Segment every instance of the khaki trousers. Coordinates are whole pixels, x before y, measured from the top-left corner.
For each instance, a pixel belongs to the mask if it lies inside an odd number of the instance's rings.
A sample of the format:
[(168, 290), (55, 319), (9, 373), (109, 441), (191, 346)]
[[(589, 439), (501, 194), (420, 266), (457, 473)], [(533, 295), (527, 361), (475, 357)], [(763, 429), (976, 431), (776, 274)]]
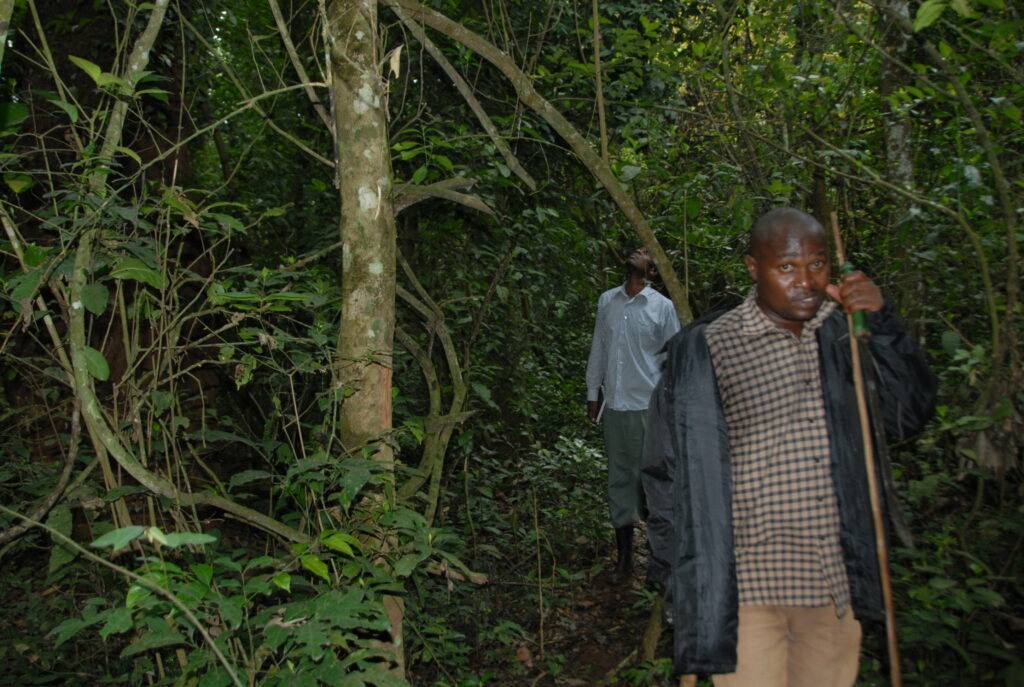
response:
[(851, 687), (857, 679), (861, 631), (860, 623), (854, 618), (852, 609), (847, 611), (843, 618), (837, 618), (835, 606), (817, 607), (785, 607), (740, 605), (736, 673), (712, 676), (715, 687)]

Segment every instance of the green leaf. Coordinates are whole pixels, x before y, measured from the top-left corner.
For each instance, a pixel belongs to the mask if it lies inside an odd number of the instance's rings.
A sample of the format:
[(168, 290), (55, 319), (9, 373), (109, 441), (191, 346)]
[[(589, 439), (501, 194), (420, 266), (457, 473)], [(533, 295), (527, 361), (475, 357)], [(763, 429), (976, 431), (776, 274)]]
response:
[(205, 586), (210, 586), (213, 578), (213, 567), (208, 564), (202, 563), (190, 566), (190, 569), (198, 581), (202, 582)]
[(34, 179), (30, 176), (26, 174), (17, 172), (8, 172), (4, 174), (4, 181), (10, 189), (16, 193), (21, 193), (30, 188), (34, 183)]
[(432, 160), (440, 165), (444, 169), (449, 172), (455, 171), (453, 165), (450, 159), (444, 155), (436, 154), (432, 156)]
[(223, 619), (228, 626), (232, 628), (236, 628), (241, 625), (244, 616), (243, 609), (245, 598), (237, 595), (228, 598), (222, 597), (217, 602), (218, 609)]
[(498, 406), (494, 402), (489, 388), (478, 382), (471, 382), (471, 386), (475, 394), (489, 407), (497, 410)]
[(696, 218), (699, 214), (702, 208), (702, 202), (700, 198), (696, 197), (689, 197), (686, 202), (685, 206), (685, 210), (687, 218), (692, 219)]
[(321, 538), (321, 543), (332, 550), (340, 552), (350, 556), (355, 555), (352, 546), (353, 541), (358, 547), (358, 542), (355, 538), (340, 532), (335, 532)]
[(14, 285), (11, 295), (12, 300), (17, 300), (30, 299), (34, 297), (37, 291), (43, 275), (42, 270), (33, 270), (33, 271), (15, 278), (10, 281), (10, 285)]
[(99, 633), (101, 637), (105, 639), (112, 634), (118, 634), (129, 630), (133, 627), (131, 612), (127, 607), (121, 607), (112, 611), (109, 615), (105, 624)]
[(7, 102), (5, 103), (0, 103), (0, 129), (7, 131), (17, 130), (28, 117), (29, 113), (28, 108), (22, 103)]
[(106, 309), (109, 298), (109, 291), (105, 285), (98, 283), (92, 283), (83, 288), (81, 294), (81, 300), (83, 305), (88, 311), (97, 316), (101, 315)]
[(164, 546), (168, 545), (167, 535), (157, 526), (151, 526), (146, 529), (145, 533), (147, 538), (151, 543), (154, 542), (158, 543)]
[(913, 26), (913, 30), (916, 32), (920, 31), (934, 23), (941, 15), (947, 5), (946, 0), (925, 0), (919, 7), (917, 11)]
[(960, 336), (954, 331), (947, 330), (942, 333), (941, 338), (941, 343), (942, 347), (949, 355), (953, 355), (960, 347)]
[(978, 599), (983, 604), (990, 608), (1002, 607), (1005, 603), (1005, 598), (997, 592), (986, 587), (977, 587), (973, 589), (973, 593)]
[(68, 116), (72, 124), (73, 123), (77, 123), (78, 119), (78, 110), (76, 106), (59, 99), (55, 99), (50, 101), (55, 105), (61, 108)]
[(142, 638), (126, 647), (121, 653), (121, 657), (127, 657), (150, 650), (180, 644), (185, 644), (186, 640), (181, 634), (172, 630), (166, 630), (158, 632), (150, 632), (145, 634)]
[(401, 558), (395, 566), (393, 572), (396, 577), (406, 577), (411, 574), (418, 564), (427, 558), (429, 554), (420, 552), (422, 553), (413, 553), (407, 554)]
[(1003, 115), (1013, 123), (1018, 125), (1021, 123), (1022, 115), (1021, 109), (1011, 103), (1007, 103), (1003, 105), (1002, 110)]
[(132, 90), (128, 83), (123, 79), (109, 72), (103, 72), (95, 78), (97, 85), (101, 87), (116, 86), (126, 93), (130, 93)]
[(640, 174), (643, 170), (640, 166), (626, 165), (621, 168), (620, 176), (620, 180), (625, 183), (630, 181)]
[(290, 592), (290, 587), (291, 575), (287, 573), (283, 572), (274, 576), (271, 581), (276, 586), (287, 592)]
[(235, 487), (255, 481), (270, 478), (272, 475), (268, 472), (261, 470), (246, 470), (232, 476), (228, 486), (229, 490)]
[(217, 538), (211, 535), (203, 533), (197, 533), (186, 532), (182, 533), (173, 533), (165, 534), (165, 541), (164, 545), (172, 548), (180, 546), (192, 545), (195, 546), (216, 542)]
[(58, 648), (65, 642), (91, 623), (79, 618), (69, 618), (52, 629), (46, 636), (56, 636), (54, 643), (54, 648)]
[(398, 677), (392, 672), (379, 666), (375, 666), (371, 665), (368, 669), (360, 674), (360, 678), (364, 681), (377, 687), (406, 687), (408, 682)]
[(168, 99), (169, 92), (162, 89), (143, 89), (135, 92), (135, 97), (140, 97), (144, 95), (149, 95), (158, 100), (165, 103), (169, 103), (169, 97)]
[(233, 231), (244, 233), (245, 229), (244, 225), (237, 219), (233, 216), (219, 213), (210, 213), (210, 216), (216, 220), (220, 224), (221, 228), (228, 232)]
[(87, 370), (92, 377), (101, 381), (106, 381), (109, 377), (110, 372), (108, 363), (101, 352), (91, 347), (87, 346), (83, 350)]
[(426, 178), (428, 174), (428, 170), (426, 166), (422, 165), (415, 171), (411, 180), (411, 183), (417, 185), (422, 183)]
[(141, 165), (142, 161), (141, 157), (135, 152), (129, 148), (123, 146), (119, 146), (115, 148), (116, 151), (126, 155), (132, 159), (138, 164)]
[(109, 547), (116, 551), (142, 535), (145, 530), (144, 527), (134, 525), (110, 531), (93, 541), (90, 545), (95, 548), (100, 548)]
[(130, 279), (142, 282), (158, 289), (165, 289), (165, 282), (164, 275), (151, 268), (138, 258), (132, 257), (121, 259), (111, 271), (111, 277), (118, 279)]
[[(47, 518), (46, 523), (49, 527), (66, 536), (71, 537), (73, 521), (71, 510), (68, 505), (62, 503), (54, 507), (50, 512)], [(56, 537), (52, 537), (53, 543), (50, 553), (48, 569), (48, 575), (63, 569), (69, 563), (73, 560), (77, 552), (69, 547)]]
[(26, 266), (32, 268), (37, 267), (45, 261), (49, 253), (49, 249), (40, 247), (30, 243), (24, 246), (24, 257)]
[(131, 586), (126, 594), (125, 601), (126, 607), (131, 608), (138, 606), (147, 599), (153, 596), (153, 592), (147, 587), (137, 583)]
[(309, 554), (301, 556), (300, 560), (303, 567), (328, 582), (331, 582), (328, 570), (328, 566), (321, 559), (314, 555)]
[(70, 61), (84, 71), (99, 85), (99, 81), (102, 71), (100, 67), (94, 63), (79, 57), (73, 55), (68, 57)]
[(209, 670), (203, 675), (196, 687), (227, 687), (232, 684), (232, 680), (230, 676), (223, 667), (219, 666), (215, 669)]
[(962, 17), (970, 17), (972, 14), (968, 0), (951, 0), (950, 6)]

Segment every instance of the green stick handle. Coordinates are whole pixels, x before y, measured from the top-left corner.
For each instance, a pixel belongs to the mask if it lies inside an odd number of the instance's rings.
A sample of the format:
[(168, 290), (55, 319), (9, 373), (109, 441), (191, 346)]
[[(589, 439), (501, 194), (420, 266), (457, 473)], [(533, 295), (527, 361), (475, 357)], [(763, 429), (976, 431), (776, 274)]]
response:
[[(853, 322), (853, 331), (855, 336), (861, 336), (869, 333), (866, 321), (865, 313), (862, 311), (856, 311), (851, 314)], [(848, 262), (842, 265), (840, 269), (841, 274), (845, 275), (855, 270), (854, 266)]]

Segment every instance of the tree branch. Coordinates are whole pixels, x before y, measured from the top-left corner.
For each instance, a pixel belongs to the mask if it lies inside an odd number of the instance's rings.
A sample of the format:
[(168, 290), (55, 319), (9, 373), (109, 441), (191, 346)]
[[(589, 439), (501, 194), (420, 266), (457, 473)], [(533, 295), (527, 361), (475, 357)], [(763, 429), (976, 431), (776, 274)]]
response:
[(399, 7), (391, 6), (397, 15), (450, 78), (457, 89), (478, 119), (488, 135), (505, 160), (510, 169), (532, 190), (536, 190), (537, 184), (530, 174), (524, 169), (510, 149), (464, 79), (429, 37), (420, 25), (410, 20), (408, 14)]
[(568, 143), (582, 163), (604, 187), (621, 210), (653, 257), (677, 310), (680, 320), (685, 324), (692, 320), (688, 299), (688, 286), (680, 283), (673, 267), (646, 219), (610, 167), (557, 108), (537, 92), (530, 79), (509, 56), (472, 31), (414, 0), (383, 0), (389, 7), (407, 10), (413, 20), (420, 21), (468, 47), (490, 62), (508, 78), (521, 100), (538, 114)]

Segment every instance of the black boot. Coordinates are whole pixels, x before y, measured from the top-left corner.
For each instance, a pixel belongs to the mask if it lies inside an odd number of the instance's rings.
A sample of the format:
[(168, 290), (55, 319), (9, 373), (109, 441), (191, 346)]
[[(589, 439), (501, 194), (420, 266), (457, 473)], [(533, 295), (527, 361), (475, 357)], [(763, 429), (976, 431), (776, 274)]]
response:
[(613, 585), (620, 585), (626, 582), (631, 575), (633, 562), (633, 525), (615, 528), (615, 535), (618, 554), (618, 558), (616, 566), (609, 576), (609, 583)]

